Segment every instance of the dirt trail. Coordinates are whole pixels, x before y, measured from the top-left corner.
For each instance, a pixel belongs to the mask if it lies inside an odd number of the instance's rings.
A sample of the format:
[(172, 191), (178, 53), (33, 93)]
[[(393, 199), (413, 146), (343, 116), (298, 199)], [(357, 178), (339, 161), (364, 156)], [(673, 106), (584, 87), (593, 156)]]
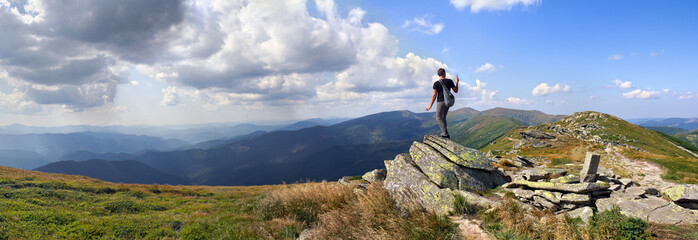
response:
[(450, 216), (451, 220), (458, 225), (459, 230), (465, 239), (472, 240), (492, 240), (482, 228), (480, 227), (481, 221), (474, 219), (469, 219), (462, 216)]
[(631, 174), (631, 178), (642, 186), (649, 186), (659, 189), (663, 189), (670, 185), (674, 184), (661, 179), (662, 169), (657, 165), (651, 162), (635, 160), (629, 158), (618, 152), (618, 147), (608, 146), (605, 150), (611, 157), (614, 162), (612, 163), (618, 167), (625, 169)]

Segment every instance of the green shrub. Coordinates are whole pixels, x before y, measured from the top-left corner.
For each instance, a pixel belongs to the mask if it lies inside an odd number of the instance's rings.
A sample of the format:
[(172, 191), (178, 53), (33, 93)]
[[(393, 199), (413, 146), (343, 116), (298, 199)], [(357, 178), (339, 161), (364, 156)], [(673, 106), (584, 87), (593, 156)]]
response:
[(597, 213), (589, 220), (589, 230), (590, 236), (594, 239), (609, 239), (632, 240), (647, 239), (651, 236), (647, 230), (649, 226), (644, 220), (636, 218), (629, 218), (622, 214), (618, 208), (615, 205), (612, 209)]
[(185, 225), (180, 234), (181, 239), (188, 240), (200, 240), (213, 239), (213, 235), (212, 237), (211, 234), (214, 230), (212, 226), (208, 224), (195, 222)]

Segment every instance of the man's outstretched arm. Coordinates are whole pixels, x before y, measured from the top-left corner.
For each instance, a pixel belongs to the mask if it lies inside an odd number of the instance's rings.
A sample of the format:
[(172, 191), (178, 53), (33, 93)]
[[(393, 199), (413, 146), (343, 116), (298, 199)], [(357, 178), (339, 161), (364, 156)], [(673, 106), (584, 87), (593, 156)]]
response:
[(437, 91), (435, 88), (434, 91), (433, 95), (431, 99), (430, 105), (426, 108), (426, 111), (429, 111), (437, 97)]
[(457, 75), (456, 79), (456, 83), (454, 87), (452, 88), (455, 93), (458, 93), (459, 88), (458, 87), (459, 79)]

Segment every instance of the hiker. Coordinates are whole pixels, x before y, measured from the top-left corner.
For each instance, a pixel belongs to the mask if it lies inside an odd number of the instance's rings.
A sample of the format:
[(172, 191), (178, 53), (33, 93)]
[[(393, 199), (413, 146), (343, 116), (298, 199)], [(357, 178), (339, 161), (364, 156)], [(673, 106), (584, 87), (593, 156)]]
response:
[(429, 111), (433, 105), (434, 101), (437, 100), (436, 113), (436, 118), (439, 126), (441, 130), (441, 137), (446, 138), (451, 138), (447, 130), (447, 124), (446, 119), (449, 108), (444, 101), (444, 92), (442, 89), (442, 84), (446, 86), (448, 93), (452, 88), (455, 93), (458, 93), (458, 87), (459, 79), (456, 75), (456, 81), (455, 86), (451, 79), (446, 79), (446, 72), (443, 68), (439, 68), (437, 72), (439, 77), (440, 81), (434, 82), (433, 86), (434, 92), (429, 107), (426, 108), (426, 111)]

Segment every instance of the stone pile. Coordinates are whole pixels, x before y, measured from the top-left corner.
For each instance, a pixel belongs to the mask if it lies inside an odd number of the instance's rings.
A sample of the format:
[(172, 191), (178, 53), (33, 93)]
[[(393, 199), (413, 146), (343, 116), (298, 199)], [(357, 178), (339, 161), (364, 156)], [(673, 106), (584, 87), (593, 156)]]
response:
[[(470, 203), (486, 206), (491, 204), (490, 200), (473, 193), (471, 191), (485, 191), (499, 186), (508, 182), (509, 178), (492, 166), (493, 160), (476, 150), (465, 147), (450, 140), (432, 135), (427, 135), (422, 142), (414, 142), (408, 153), (398, 154), (394, 160), (385, 160), (386, 176), (384, 180), (384, 186), (400, 204), (418, 204), (427, 210), (441, 214), (447, 214), (453, 211), (455, 196), (460, 194)], [(363, 178), (369, 182), (383, 179), (373, 177), (381, 174), (369, 172)]]
[(694, 185), (681, 185), (667, 190), (666, 194), (673, 200), (669, 201), (661, 198), (661, 194), (657, 189), (637, 186), (632, 180), (619, 178), (609, 170), (599, 171), (599, 155), (588, 153), (579, 176), (568, 175), (564, 169), (534, 168), (523, 170), (517, 175), (516, 180), (503, 186), (508, 191), (514, 194), (518, 200), (533, 207), (541, 209), (549, 209), (560, 214), (567, 214), (571, 217), (581, 217), (585, 222), (596, 212), (610, 209), (615, 206), (625, 215), (659, 223), (678, 224), (698, 224), (698, 186)]

